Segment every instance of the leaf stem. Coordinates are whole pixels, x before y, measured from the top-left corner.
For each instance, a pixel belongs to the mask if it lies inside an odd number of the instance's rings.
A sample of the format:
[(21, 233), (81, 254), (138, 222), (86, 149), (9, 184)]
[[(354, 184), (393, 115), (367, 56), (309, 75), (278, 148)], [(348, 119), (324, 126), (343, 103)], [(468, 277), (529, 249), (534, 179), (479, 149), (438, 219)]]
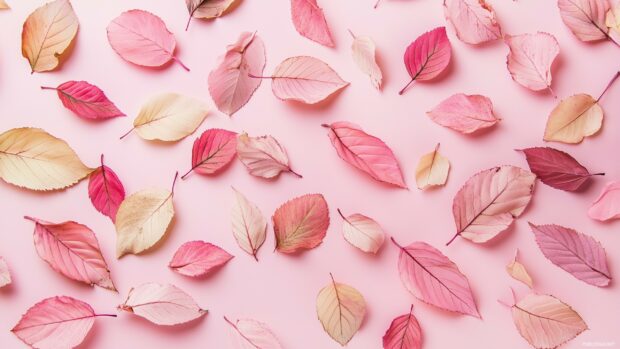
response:
[(248, 76), (252, 78), (265, 79), (274, 79), (274, 77), (272, 76), (258, 76), (251, 73), (248, 73)]
[(190, 24), (191, 20), (194, 17), (191, 14), (190, 15), (187, 22), (185, 29), (185, 31), (188, 31), (188, 28)]
[(326, 128), (331, 128), (331, 126), (327, 124), (324, 123), (320, 125), (323, 127)]
[(390, 238), (393, 243), (394, 244), (400, 249), (402, 249), (400, 250), (404, 249), (394, 238), (393, 236), (391, 237)]
[(303, 178), (304, 177), (300, 174), (296, 172), (289, 167), (288, 172), (289, 172), (299, 178)]
[(618, 71), (612, 78), (607, 85), (596, 101), (600, 101), (601, 99), (606, 93), (612, 85), (620, 76), (620, 71)]
[(399, 91), (399, 95), (402, 95), (409, 86), (415, 82), (415, 80), (413, 77), (408, 84), (402, 89)]
[(29, 220), (35, 223), (38, 223), (37, 219), (34, 218), (30, 216), (24, 216), (23, 218), (27, 220)]
[(102, 153), (100, 157), (101, 168), (102, 167), (104, 166), (104, 154)]
[(177, 58), (178, 57), (173, 56), (172, 59), (180, 65), (181, 65), (182, 68), (189, 72), (190, 70), (182, 61)]
[(43, 90), (58, 90), (58, 88), (54, 87), (44, 86), (39, 87)]
[(117, 317), (117, 315), (115, 314), (96, 314), (93, 316), (100, 317)]
[(605, 176), (605, 173), (603, 172), (598, 173), (590, 174), (590, 176)]
[(350, 34), (355, 41), (356, 37), (354, 33), (349, 29), (347, 29)]
[(377, 0), (373, 8), (376, 9), (377, 8), (381, 1), (382, 0)]
[(459, 236), (460, 236), (460, 233), (457, 232), (445, 245), (448, 246)]
[(135, 127), (134, 127), (120, 137), (119, 139), (121, 140), (125, 138), (127, 136), (134, 130), (135, 130)]
[(337, 211), (342, 218), (343, 220), (347, 221), (346, 217), (345, 217), (339, 208), (337, 208)]
[(175, 174), (175, 176), (173, 180), (171, 191), (171, 196), (174, 196), (174, 191), (178, 176), (178, 170)]

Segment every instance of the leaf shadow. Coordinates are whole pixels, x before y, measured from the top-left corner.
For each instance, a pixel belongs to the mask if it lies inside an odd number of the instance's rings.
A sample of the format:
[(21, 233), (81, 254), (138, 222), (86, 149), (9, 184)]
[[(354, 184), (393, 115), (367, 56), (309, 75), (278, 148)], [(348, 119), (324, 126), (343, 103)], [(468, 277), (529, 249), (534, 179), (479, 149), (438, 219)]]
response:
[(302, 102), (296, 101), (283, 101), (287, 106), (305, 114), (310, 114), (328, 116), (329, 114), (324, 112), (331, 108), (334, 105), (335, 101), (339, 95), (344, 93), (344, 91), (351, 85), (350, 84), (336, 91), (327, 97), (323, 100), (313, 104), (307, 104)]
[(163, 334), (167, 336), (171, 336), (178, 337), (180, 333), (183, 333), (191, 331), (201, 325), (205, 318), (211, 314), (207, 313), (200, 317), (185, 323), (168, 326), (155, 324), (146, 319), (131, 313), (121, 311), (119, 315), (119, 320), (129, 322), (133, 325), (147, 331), (155, 330), (159, 334)]
[(217, 278), (223, 268), (234, 259), (237, 257), (233, 256), (230, 260), (223, 264), (218, 266), (214, 267), (205, 274), (196, 276), (192, 276), (184, 275), (175, 271), (169, 267), (170, 271), (174, 274), (178, 275), (182, 278), (191, 282), (206, 282), (213, 279)]

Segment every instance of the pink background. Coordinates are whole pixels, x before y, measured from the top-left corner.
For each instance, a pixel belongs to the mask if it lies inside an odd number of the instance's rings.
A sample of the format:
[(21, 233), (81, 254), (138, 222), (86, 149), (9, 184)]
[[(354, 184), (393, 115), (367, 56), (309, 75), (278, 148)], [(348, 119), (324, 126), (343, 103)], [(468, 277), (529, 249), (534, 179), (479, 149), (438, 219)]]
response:
[[(81, 24), (74, 50), (58, 72), (31, 75), (27, 60), (21, 57), (20, 36), (23, 20), (44, 1), (12, 0), (12, 10), (0, 12), (0, 131), (23, 126), (38, 126), (67, 141), (89, 166), (97, 166), (102, 151), (130, 193), (152, 186), (169, 188), (175, 171), (188, 170), (193, 139), (208, 128), (220, 127), (255, 135), (272, 134), (287, 148), (295, 170), (305, 176), (301, 180), (286, 174), (274, 182), (250, 176), (237, 160), (219, 177), (193, 175), (177, 184), (175, 199), (176, 220), (166, 239), (158, 248), (139, 256), (130, 255), (120, 260), (114, 259), (115, 231), (112, 222), (93, 208), (87, 196), (87, 180), (63, 192), (44, 194), (22, 190), (0, 183), (0, 253), (10, 264), (15, 285), (0, 291), (0, 347), (21, 348), (22, 344), (9, 330), (27, 309), (42, 298), (65, 294), (89, 302), (100, 313), (114, 312), (131, 287), (146, 282), (174, 283), (192, 295), (210, 314), (203, 320), (179, 327), (158, 327), (125, 312), (116, 319), (99, 318), (81, 348), (225, 348), (228, 326), (221, 317), (250, 317), (268, 323), (287, 348), (338, 348), (316, 318), (315, 301), (318, 291), (329, 282), (329, 271), (340, 281), (356, 287), (367, 299), (368, 313), (363, 325), (347, 347), (363, 349), (381, 347), (381, 338), (393, 318), (407, 312), (412, 302), (424, 334), (424, 348), (524, 348), (528, 346), (515, 329), (509, 310), (495, 301), (514, 287), (521, 296), (528, 290), (508, 276), (504, 269), (518, 247), (539, 292), (553, 294), (574, 307), (591, 328), (564, 347), (579, 348), (600, 342), (620, 348), (620, 293), (615, 279), (609, 288), (597, 288), (579, 281), (546, 260), (537, 247), (526, 222), (562, 224), (593, 236), (606, 247), (612, 275), (618, 279), (620, 221), (602, 224), (587, 218), (587, 209), (607, 181), (620, 179), (618, 152), (620, 148), (620, 83), (613, 87), (601, 102), (606, 112), (603, 131), (576, 146), (549, 144), (569, 152), (594, 172), (607, 172), (582, 193), (566, 193), (538, 183), (531, 206), (512, 228), (490, 244), (476, 245), (460, 239), (447, 248), (443, 245), (455, 232), (450, 203), (457, 190), (473, 173), (502, 163), (528, 167), (516, 148), (541, 145), (547, 115), (558, 101), (549, 95), (530, 92), (512, 81), (505, 66), (507, 47), (499, 41), (478, 48), (461, 43), (449, 29), (454, 59), (445, 77), (433, 83), (417, 84), (401, 97), (396, 93), (409, 79), (401, 59), (407, 45), (422, 32), (445, 24), (439, 0), (385, 0), (373, 11), (374, 0), (320, 1), (336, 42), (336, 50), (323, 47), (298, 35), (290, 20), (288, 0), (243, 1), (227, 16), (210, 22), (193, 19), (188, 32), (183, 31), (188, 15), (183, 1), (72, 1)], [(257, 31), (266, 43), (268, 75), (281, 60), (294, 55), (312, 55), (329, 63), (351, 85), (328, 102), (314, 107), (282, 102), (273, 96), (266, 80), (248, 104), (231, 119), (214, 109), (194, 136), (170, 145), (144, 141), (134, 134), (121, 141), (117, 138), (128, 130), (142, 103), (157, 93), (176, 92), (210, 101), (206, 80), (218, 57), (244, 30)], [(341, 237), (341, 222), (336, 207), (347, 213), (359, 212), (374, 218), (403, 245), (421, 239), (439, 248), (451, 258), (469, 278), (484, 320), (450, 314), (418, 302), (401, 284), (396, 267), (398, 250), (388, 241), (377, 256), (362, 254)], [(620, 49), (609, 42), (586, 44), (577, 40), (562, 23), (554, 0), (488, 0), (495, 8), (504, 31), (513, 34), (546, 31), (556, 36), (562, 49), (554, 68), (553, 88), (560, 97), (582, 92), (597, 96), (618, 68)], [(231, 184), (244, 193), (269, 217), (282, 202), (301, 194), (317, 192), (324, 194), (330, 206), (331, 224), (325, 241), (318, 248), (294, 257), (272, 252), (274, 241), (271, 228), (257, 263), (236, 245), (230, 230)], [(58, 275), (37, 256), (32, 240), (33, 223), (23, 219), (24, 214), (55, 222), (74, 219), (94, 229), (120, 293), (84, 286)], [(192, 69), (189, 73), (174, 64), (158, 70), (140, 68), (124, 61), (108, 45), (105, 26), (123, 11), (135, 8), (151, 11), (162, 18), (178, 40), (177, 56)], [(401, 163), (410, 191), (379, 184), (339, 159), (320, 124), (341, 120), (353, 121), (391, 146)], [(449, 95), (460, 92), (489, 95), (502, 122), (490, 131), (474, 137), (463, 136), (433, 123), (424, 113)], [(101, 87), (128, 117), (98, 123), (83, 121), (64, 108), (53, 92), (39, 90), (40, 85), (55, 86), (67, 80), (86, 80)], [(166, 265), (180, 244), (196, 238), (217, 244), (237, 257), (213, 276), (197, 280), (176, 275)], [(352, 62), (348, 29), (376, 40), (385, 79), (385, 89), (378, 93)], [(419, 157), (430, 150), (441, 141), (441, 152), (451, 160), (452, 167), (446, 187), (424, 192), (415, 189), (414, 171)]]

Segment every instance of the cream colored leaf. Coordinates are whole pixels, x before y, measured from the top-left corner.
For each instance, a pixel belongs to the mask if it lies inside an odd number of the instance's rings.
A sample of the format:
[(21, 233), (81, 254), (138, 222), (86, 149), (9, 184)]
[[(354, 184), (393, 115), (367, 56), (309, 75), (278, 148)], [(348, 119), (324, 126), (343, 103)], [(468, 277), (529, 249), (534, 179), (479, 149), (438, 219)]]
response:
[(382, 78), (383, 80), (382, 72), (376, 61), (376, 46), (374, 42), (371, 38), (363, 36), (356, 36), (351, 32), (354, 40), (351, 47), (353, 59), (361, 71), (369, 76), (374, 87), (380, 90), (382, 86)]
[(517, 250), (514, 258), (512, 262), (506, 266), (507, 273), (516, 280), (520, 281), (525, 284), (530, 288), (533, 288), (533, 281), (531, 277), (527, 271), (524, 265), (518, 261), (519, 251)]
[(349, 243), (364, 252), (376, 254), (383, 244), (385, 239), (385, 234), (383, 228), (373, 219), (361, 214), (357, 213), (345, 216), (339, 208), (337, 211), (343, 219), (343, 236)]
[(350, 286), (336, 282), (331, 274), (331, 283), (322, 289), (319, 293), (317, 299), (317, 315), (325, 330), (332, 338), (343, 346), (347, 344), (358, 330), (360, 328), (366, 312), (366, 304), (364, 298), (357, 290)]
[(0, 9), (10, 9), (10, 7), (4, 0), (0, 0)]
[(585, 137), (590, 136), (598, 132), (602, 126), (603, 116), (603, 110), (594, 98), (587, 94), (578, 94), (561, 101), (554, 109), (549, 116), (546, 127), (544, 137), (544, 141), (553, 141), (565, 143), (580, 143)]
[[(177, 141), (190, 135), (198, 128), (205, 118), (209, 110), (207, 106), (199, 100), (174, 93), (166, 93), (154, 97), (145, 104), (134, 121), (134, 128), (140, 137), (147, 140)], [(121, 137), (122, 139), (132, 131), (130, 131)]]
[(450, 167), (450, 164), (448, 159), (444, 157), (438, 152), (439, 145), (438, 143), (434, 150), (434, 151), (426, 154), (421, 157), (416, 170), (416, 181), (418, 188), (423, 190), (431, 186), (437, 186), (444, 185), (447, 179)]
[(28, 16), (23, 26), (22, 35), (22, 55), (29, 60), (32, 72), (41, 72), (53, 70), (59, 65), (59, 59), (67, 50), (76, 36), (79, 26), (78, 19), (74, 12), (69, 0), (55, 0), (44, 5), (38, 8)]
[(9, 183), (17, 186), (33, 190), (53, 190), (62, 189), (73, 185), (90, 174), (94, 169), (85, 166), (66, 142), (51, 135), (42, 129), (34, 128), (15, 128), (0, 134), (0, 178)]
[(235, 204), (232, 210), (232, 228), (233, 234), (240, 248), (253, 256), (258, 262), (257, 254), (258, 250), (262, 245), (266, 238), (267, 222), (259, 208), (255, 204), (251, 202), (240, 192), (233, 188), (235, 195)]
[(614, 7), (609, 10), (606, 15), (606, 19), (605, 23), (607, 27), (615, 31), (620, 34), (620, 3)]

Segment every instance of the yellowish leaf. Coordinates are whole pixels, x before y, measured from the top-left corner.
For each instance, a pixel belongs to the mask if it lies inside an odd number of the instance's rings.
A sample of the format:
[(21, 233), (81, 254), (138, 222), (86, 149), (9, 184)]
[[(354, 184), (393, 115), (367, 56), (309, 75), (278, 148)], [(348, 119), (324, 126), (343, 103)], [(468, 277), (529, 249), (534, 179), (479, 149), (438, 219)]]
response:
[(421, 157), (416, 170), (416, 182), (419, 189), (425, 189), (431, 186), (445, 185), (447, 179), (450, 167), (450, 164), (448, 159), (444, 157), (438, 152), (439, 144), (436, 147), (432, 152), (428, 153)]
[(613, 8), (612, 8), (607, 12), (606, 17), (606, 26), (620, 34), (620, 4), (618, 4)]
[(10, 7), (4, 0), (0, 0), (0, 9), (10, 9)]
[(527, 285), (528, 287), (533, 288), (533, 281), (531, 277), (527, 271), (524, 265), (519, 262), (518, 259), (519, 252), (517, 249), (514, 259), (511, 263), (506, 266), (507, 273), (513, 278)]
[(598, 132), (602, 126), (603, 116), (603, 111), (597, 100), (587, 94), (578, 94), (561, 101), (554, 109), (549, 116), (543, 140), (548, 141), (553, 141), (567, 143), (580, 143), (585, 137), (590, 136)]
[(88, 167), (83, 164), (77, 155), (66, 142), (51, 135), (42, 129), (34, 128), (15, 128), (0, 134), (0, 178), (13, 185), (33, 190), (55, 190), (72, 186), (90, 174), (94, 169)]
[(29, 60), (32, 72), (41, 72), (53, 70), (59, 65), (59, 59), (69, 47), (77, 34), (79, 23), (69, 0), (55, 0), (44, 5), (38, 8), (28, 16), (23, 26), (22, 35), (22, 55)]

